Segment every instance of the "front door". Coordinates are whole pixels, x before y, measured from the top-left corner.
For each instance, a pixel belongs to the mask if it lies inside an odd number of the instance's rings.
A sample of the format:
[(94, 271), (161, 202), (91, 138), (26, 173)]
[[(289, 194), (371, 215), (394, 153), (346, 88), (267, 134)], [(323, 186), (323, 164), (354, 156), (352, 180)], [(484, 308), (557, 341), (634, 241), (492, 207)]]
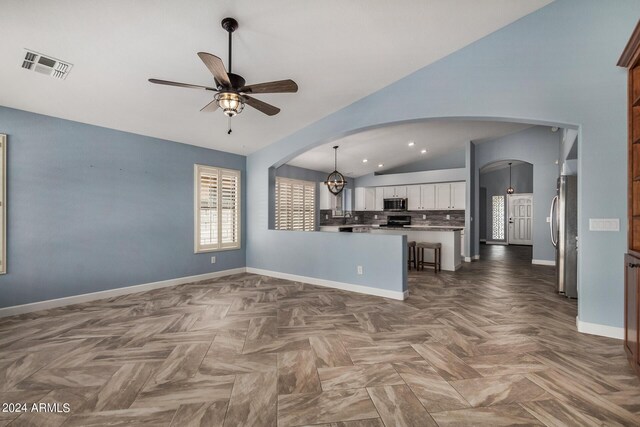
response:
[(508, 244), (527, 245), (532, 245), (533, 200), (533, 194), (526, 193), (514, 194), (508, 195)]

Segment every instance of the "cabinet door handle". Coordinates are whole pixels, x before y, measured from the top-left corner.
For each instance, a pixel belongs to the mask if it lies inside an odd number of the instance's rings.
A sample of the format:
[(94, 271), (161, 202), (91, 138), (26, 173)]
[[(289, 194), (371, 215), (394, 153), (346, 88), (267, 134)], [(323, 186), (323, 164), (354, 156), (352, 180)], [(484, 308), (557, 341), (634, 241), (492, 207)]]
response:
[(628, 267), (631, 268), (636, 268), (640, 267), (640, 264), (636, 263), (628, 263)]

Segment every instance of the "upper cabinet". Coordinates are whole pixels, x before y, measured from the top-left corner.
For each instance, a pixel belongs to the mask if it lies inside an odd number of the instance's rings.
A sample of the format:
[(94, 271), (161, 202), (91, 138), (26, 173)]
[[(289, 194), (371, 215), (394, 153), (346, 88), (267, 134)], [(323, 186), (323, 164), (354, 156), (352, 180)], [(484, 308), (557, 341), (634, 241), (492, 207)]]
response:
[(378, 211), (382, 211), (384, 207), (384, 202), (383, 204), (384, 196), (384, 188), (382, 187), (376, 187), (375, 190), (375, 205), (374, 210)]
[(421, 185), (411, 185), (406, 187), (407, 191), (408, 206), (408, 210), (431, 210), (435, 209), (435, 184), (423, 184)]
[(453, 183), (444, 183), (435, 185), (435, 201), (436, 209), (441, 210), (464, 210), (466, 207), (466, 182), (455, 182)]
[(387, 199), (392, 198), (406, 198), (407, 196), (407, 187), (405, 186), (396, 186), (392, 187), (382, 187), (383, 189), (383, 198)]
[(371, 211), (376, 210), (376, 189), (374, 188), (357, 187), (355, 190), (355, 211)]
[(335, 198), (328, 188), (325, 184), (321, 182), (319, 186), (319, 204), (321, 210), (328, 209), (335, 209), (335, 204), (334, 200)]
[[(452, 183), (428, 184), (422, 184), (402, 186), (374, 187), (355, 187), (355, 211), (383, 211), (383, 199), (400, 198), (407, 198), (407, 206), (409, 211), (432, 210), (465, 210), (466, 182), (454, 182)], [(328, 208), (323, 207), (323, 191), (327, 193), (326, 186), (321, 191), (321, 209), (333, 209), (330, 203)]]

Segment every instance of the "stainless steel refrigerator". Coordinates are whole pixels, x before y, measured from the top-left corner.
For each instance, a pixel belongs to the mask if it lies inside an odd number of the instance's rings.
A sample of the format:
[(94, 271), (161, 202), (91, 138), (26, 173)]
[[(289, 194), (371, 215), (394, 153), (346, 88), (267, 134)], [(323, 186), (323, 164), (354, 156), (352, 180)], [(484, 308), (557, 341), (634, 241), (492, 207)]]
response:
[(577, 201), (577, 176), (561, 176), (557, 182), (557, 194), (553, 199), (550, 212), (550, 226), (551, 240), (556, 250), (557, 289), (559, 293), (571, 298), (577, 298)]

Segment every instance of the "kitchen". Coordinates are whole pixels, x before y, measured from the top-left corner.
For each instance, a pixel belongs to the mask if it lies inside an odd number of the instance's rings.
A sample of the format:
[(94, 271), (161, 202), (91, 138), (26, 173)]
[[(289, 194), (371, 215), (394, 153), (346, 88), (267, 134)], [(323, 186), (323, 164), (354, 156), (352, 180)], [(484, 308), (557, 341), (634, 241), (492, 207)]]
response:
[[(465, 216), (466, 182), (431, 183), (391, 186), (346, 188), (336, 196), (331, 193), (326, 185), (319, 185), (320, 232), (346, 232), (382, 234), (407, 235), (407, 241), (441, 243), (441, 269), (447, 271), (455, 271), (461, 267), (463, 257), (465, 233)], [(425, 251), (425, 260), (429, 262), (433, 260), (433, 251)]]

